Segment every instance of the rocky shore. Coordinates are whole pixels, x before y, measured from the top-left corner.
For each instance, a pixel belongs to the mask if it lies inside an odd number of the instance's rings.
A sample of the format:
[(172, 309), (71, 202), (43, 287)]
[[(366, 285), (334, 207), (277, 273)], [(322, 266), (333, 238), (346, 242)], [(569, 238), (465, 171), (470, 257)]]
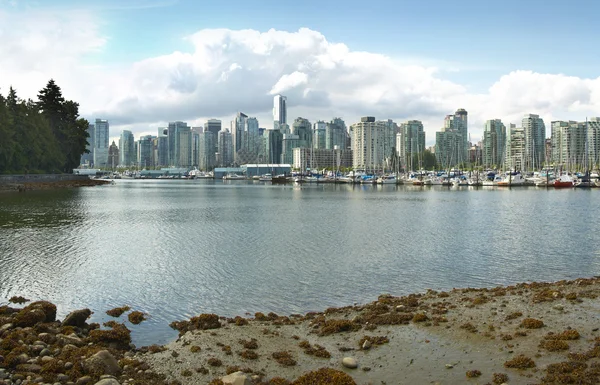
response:
[[(41, 300), (24, 306), (0, 306), (0, 385), (57, 384), (83, 385), (192, 384), (296, 385), (321, 384), (600, 384), (600, 278), (591, 278), (550, 283), (532, 283), (485, 289), (456, 289), (446, 292), (430, 291), (399, 297), (383, 294), (373, 303), (328, 309), (323, 312), (284, 316), (258, 313), (244, 317), (227, 318), (205, 313), (170, 325), (181, 332), (177, 340), (164, 346), (136, 347), (132, 345), (130, 332), (121, 321), (126, 316), (132, 324), (142, 323), (146, 315), (125, 307), (106, 311), (116, 319), (102, 325), (87, 322), (91, 312), (87, 309), (74, 311), (62, 321), (56, 320), (56, 306)], [(12, 298), (12, 302), (24, 302), (24, 298)]]
[(78, 180), (63, 180), (40, 182), (30, 182), (14, 183), (0, 184), (0, 191), (14, 191), (23, 192), (37, 190), (43, 190), (67, 188), (88, 187), (102, 185), (111, 183), (111, 180), (85, 179), (80, 179)]

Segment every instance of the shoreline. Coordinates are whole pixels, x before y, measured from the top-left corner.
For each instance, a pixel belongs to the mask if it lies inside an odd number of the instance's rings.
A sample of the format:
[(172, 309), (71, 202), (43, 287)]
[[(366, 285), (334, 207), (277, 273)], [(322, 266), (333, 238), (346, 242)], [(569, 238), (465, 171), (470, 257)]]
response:
[(48, 190), (69, 188), (90, 187), (108, 184), (111, 184), (110, 180), (80, 179), (78, 180), (67, 180), (45, 181), (29, 181), (13, 183), (0, 184), (0, 192), (24, 192), (31, 191)]
[[(178, 339), (165, 345), (139, 348), (132, 348), (129, 330), (120, 321), (134, 313), (127, 309), (103, 326), (85, 323), (91, 313), (81, 310), (71, 313), (62, 322), (56, 321), (56, 307), (48, 302), (33, 302), (21, 309), (0, 305), (0, 385), (13, 384), (28, 378), (50, 384), (59, 383), (112, 385), (121, 384), (217, 384), (229, 374), (236, 372), (241, 384), (422, 384), (483, 383), (498, 384), (553, 384), (575, 379), (591, 384), (600, 382), (600, 335), (597, 315), (600, 310), (600, 277), (548, 283), (526, 283), (503, 287), (454, 289), (447, 292), (429, 291), (400, 297), (383, 294), (371, 303), (289, 316), (257, 313), (251, 318), (204, 315), (171, 324), (181, 332)], [(324, 382), (304, 377), (309, 373), (330, 379)], [(112, 364), (94, 365), (106, 361)], [(317, 372), (321, 367), (329, 370)]]

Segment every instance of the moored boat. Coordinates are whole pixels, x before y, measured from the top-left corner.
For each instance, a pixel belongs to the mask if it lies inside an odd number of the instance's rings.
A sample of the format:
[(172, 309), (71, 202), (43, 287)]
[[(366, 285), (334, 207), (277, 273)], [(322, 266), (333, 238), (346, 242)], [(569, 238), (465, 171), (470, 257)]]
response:
[(569, 188), (574, 186), (574, 182), (571, 176), (567, 175), (568, 174), (563, 174), (553, 182), (554, 189), (555, 188)]

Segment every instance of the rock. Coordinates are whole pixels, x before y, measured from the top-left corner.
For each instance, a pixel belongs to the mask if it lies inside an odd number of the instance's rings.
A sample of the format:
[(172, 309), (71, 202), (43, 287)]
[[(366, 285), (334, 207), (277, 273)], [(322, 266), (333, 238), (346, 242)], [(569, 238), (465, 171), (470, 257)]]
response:
[(53, 344), (56, 342), (56, 338), (55, 335), (48, 333), (40, 333), (38, 336), (39, 339), (44, 342), (48, 344)]
[(92, 313), (91, 310), (86, 308), (87, 309), (78, 310), (74, 311), (67, 315), (62, 323), (63, 326), (69, 326), (84, 327), (88, 318), (90, 317)]
[(8, 330), (13, 328), (13, 324), (12, 323), (8, 323), (3, 325), (0, 327), (0, 333), (1, 333)]
[(559, 311), (563, 311), (564, 310), (564, 306), (560, 304), (557, 304), (553, 306), (554, 309)]
[(453, 365), (451, 364), (446, 364), (445, 367), (447, 369), (452, 369), (453, 367)]
[(95, 385), (120, 385), (118, 381), (116, 379), (112, 378), (108, 379), (103, 379), (95, 383)]
[(40, 365), (34, 364), (21, 364), (23, 365), (19, 366), (19, 369), (23, 371), (23, 372), (38, 373), (40, 372), (42, 368)]
[(24, 308), (16, 314), (15, 321), (15, 325), (18, 327), (30, 327), (45, 321), (46, 315), (43, 310), (39, 309), (32, 309)]
[(85, 385), (91, 382), (92, 380), (93, 379), (89, 376), (83, 376), (77, 380), (76, 385)]
[(239, 385), (251, 385), (252, 383), (250, 379), (248, 377), (244, 372), (238, 371), (239, 372), (232, 373), (228, 375), (221, 378), (221, 379), (224, 384)]
[(47, 348), (45, 348), (41, 350), (39, 354), (40, 357), (44, 357), (49, 356), (51, 355), (51, 351)]
[(73, 345), (76, 347), (81, 347), (85, 345), (85, 342), (80, 339), (80, 338), (73, 334), (67, 336), (63, 335), (59, 335), (57, 336), (58, 344), (62, 346), (66, 347), (66, 345)]
[(362, 346), (363, 351), (364, 350), (367, 350), (371, 348), (372, 344), (369, 340), (365, 340)]
[(50, 356), (43, 356), (41, 359), (42, 363), (46, 363), (54, 360), (54, 358)]
[(73, 367), (73, 363), (69, 362), (66, 362), (64, 365), (65, 370), (69, 370)]
[(110, 352), (106, 350), (102, 350), (95, 354), (91, 357), (87, 359), (83, 362), (83, 367), (86, 372), (91, 373), (100, 373), (112, 375), (116, 376), (120, 374), (121, 370), (116, 359)]
[(62, 383), (64, 383), (68, 381), (69, 380), (69, 376), (67, 376), (67, 375), (62, 373), (57, 375), (57, 380)]
[(344, 357), (342, 360), (342, 365), (347, 368), (353, 369), (358, 367), (358, 364), (355, 358), (351, 357)]

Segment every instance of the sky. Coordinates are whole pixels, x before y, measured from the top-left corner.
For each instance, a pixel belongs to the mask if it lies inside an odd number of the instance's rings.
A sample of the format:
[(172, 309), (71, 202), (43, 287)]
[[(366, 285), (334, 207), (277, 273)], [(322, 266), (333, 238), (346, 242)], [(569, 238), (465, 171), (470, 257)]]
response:
[(79, 102), (81, 115), (91, 122), (97, 118), (108, 119), (115, 140), (124, 128), (133, 131), (135, 137), (154, 133), (170, 121), (181, 120), (198, 127), (210, 118), (221, 119), (225, 128), (238, 111), (257, 117), (261, 127), (272, 128), (273, 95), (280, 93), (288, 97), (288, 123), (298, 116), (314, 122), (340, 116), (350, 125), (366, 115), (401, 122), (418, 118), (424, 123), (428, 145), (432, 145), (446, 115), (464, 107), (469, 113), (469, 130), (473, 143), (481, 139), (485, 121), (492, 118), (519, 125), (524, 114), (539, 114), (546, 123), (548, 137), (552, 120), (580, 120), (600, 114), (600, 52), (597, 48), (599, 2), (588, 0), (555, 1), (529, 0), (478, 1), (470, 0), (391, 1), (319, 0), (287, 1), (257, 0), (203, 1), (171, 0), (56, 0), (50, 1), (0, 0), (0, 93), (5, 94), (12, 85), (20, 97), (33, 99), (52, 77), (68, 99)]

